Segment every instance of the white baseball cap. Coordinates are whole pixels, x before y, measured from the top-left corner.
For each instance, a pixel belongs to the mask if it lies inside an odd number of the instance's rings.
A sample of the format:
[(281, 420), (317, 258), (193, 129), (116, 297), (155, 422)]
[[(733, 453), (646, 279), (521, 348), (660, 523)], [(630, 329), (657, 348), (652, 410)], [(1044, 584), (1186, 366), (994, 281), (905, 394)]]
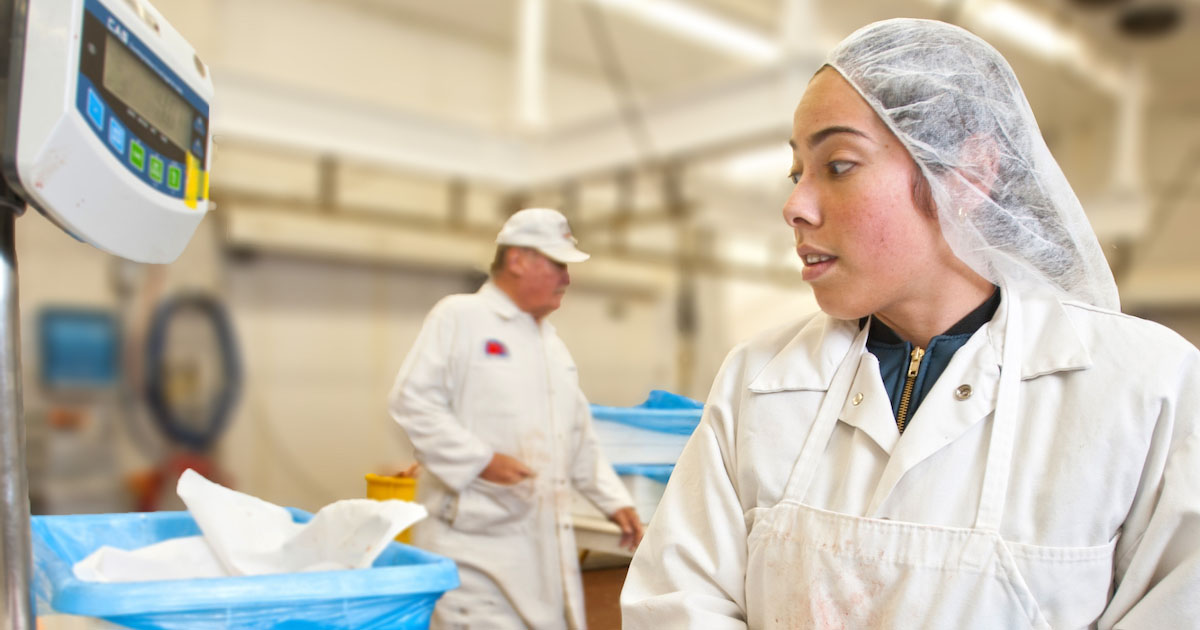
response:
[(583, 262), (591, 256), (576, 248), (577, 241), (572, 234), (565, 216), (556, 210), (545, 208), (530, 208), (517, 211), (505, 222), (496, 239), (498, 245), (525, 247), (535, 249), (550, 259), (562, 263), (570, 263)]

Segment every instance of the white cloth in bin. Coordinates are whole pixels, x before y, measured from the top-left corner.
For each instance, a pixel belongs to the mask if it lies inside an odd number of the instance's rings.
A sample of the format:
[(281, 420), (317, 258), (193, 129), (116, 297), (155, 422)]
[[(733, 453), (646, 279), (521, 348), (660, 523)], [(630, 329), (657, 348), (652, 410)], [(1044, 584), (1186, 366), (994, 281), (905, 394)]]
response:
[(104, 545), (74, 565), (74, 574), (78, 579), (93, 582), (122, 582), (220, 577), (227, 575), (201, 535), (167, 540), (134, 550), (125, 550)]
[(379, 501), (363, 499), (340, 500), (321, 509), (307, 524), (295, 523), (286, 509), (211, 482), (190, 469), (181, 476), (177, 490), (203, 535), (160, 542), (137, 550), (127, 551), (104, 546), (75, 565), (74, 572), (81, 580), (113, 582), (251, 575), (368, 568), (396, 535), (428, 514), (422, 505), (398, 500)]

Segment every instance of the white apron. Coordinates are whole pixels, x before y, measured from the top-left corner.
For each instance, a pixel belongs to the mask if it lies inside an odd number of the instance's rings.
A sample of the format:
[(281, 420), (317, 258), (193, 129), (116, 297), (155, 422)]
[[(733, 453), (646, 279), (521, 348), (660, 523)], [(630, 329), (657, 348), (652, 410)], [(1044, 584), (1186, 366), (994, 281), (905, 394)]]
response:
[(792, 472), (781, 500), (775, 507), (754, 509), (747, 542), (746, 596), (749, 628), (782, 628), (926, 630), (946, 629), (1013, 630), (1050, 628), (998, 531), (1004, 506), (1011, 462), (1019, 380), (1020, 310), (1015, 292), (1007, 292), (1003, 361), (979, 508), (973, 528), (954, 528), (852, 516), (806, 506), (803, 501), (850, 390), (865, 344), (869, 327), (864, 327), (836, 372)]

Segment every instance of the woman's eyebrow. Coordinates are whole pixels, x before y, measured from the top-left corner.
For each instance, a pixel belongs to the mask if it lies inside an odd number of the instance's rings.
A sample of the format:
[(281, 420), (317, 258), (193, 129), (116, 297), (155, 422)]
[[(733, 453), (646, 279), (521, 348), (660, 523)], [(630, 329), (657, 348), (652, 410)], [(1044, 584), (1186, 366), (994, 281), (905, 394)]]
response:
[[(868, 140), (871, 138), (865, 133), (852, 127), (844, 126), (830, 126), (813, 133), (808, 138), (806, 144), (810, 149), (814, 148), (829, 137), (837, 134), (846, 133), (856, 135)], [(794, 151), (796, 147), (795, 141), (790, 139), (789, 145)]]

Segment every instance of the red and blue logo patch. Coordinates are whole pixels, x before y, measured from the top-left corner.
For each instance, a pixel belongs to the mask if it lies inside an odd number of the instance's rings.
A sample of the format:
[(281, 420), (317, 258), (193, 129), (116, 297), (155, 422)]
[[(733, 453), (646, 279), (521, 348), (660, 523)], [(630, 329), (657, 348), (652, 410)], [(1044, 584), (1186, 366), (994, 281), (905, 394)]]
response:
[(501, 341), (494, 339), (488, 339), (485, 343), (485, 354), (489, 356), (508, 357), (508, 351), (505, 345)]

